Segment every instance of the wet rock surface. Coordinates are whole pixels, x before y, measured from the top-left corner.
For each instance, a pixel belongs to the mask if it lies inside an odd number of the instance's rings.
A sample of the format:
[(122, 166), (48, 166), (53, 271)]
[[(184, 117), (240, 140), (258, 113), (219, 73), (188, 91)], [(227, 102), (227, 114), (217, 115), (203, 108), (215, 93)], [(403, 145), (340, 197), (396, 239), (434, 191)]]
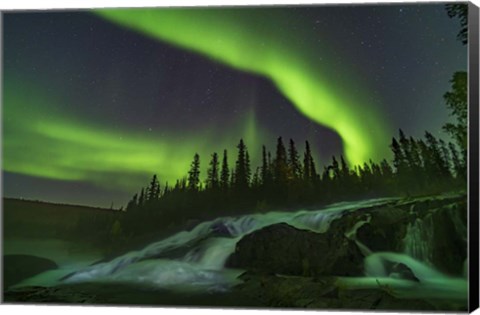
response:
[(316, 233), (309, 231), (297, 229), (285, 223), (280, 223), (263, 228), (245, 236), (238, 242), (235, 251), (229, 258), (227, 262), (227, 267), (253, 270), (260, 273), (275, 273), (289, 275), (307, 276), (332, 275), (354, 276), (362, 274), (364, 257), (354, 242), (341, 234), (331, 233)]
[(306, 277), (292, 277), (273, 275), (261, 275), (249, 273), (245, 273), (240, 277), (244, 282), (233, 289), (247, 295), (252, 299), (256, 300), (258, 304), (267, 305), (273, 307), (285, 308), (330, 309), (369, 310), (369, 309), (390, 310), (465, 310), (462, 306), (441, 302), (443, 301), (433, 301), (418, 299), (397, 299), (382, 288), (375, 289), (351, 290), (337, 286), (336, 277), (320, 277), (316, 278)]

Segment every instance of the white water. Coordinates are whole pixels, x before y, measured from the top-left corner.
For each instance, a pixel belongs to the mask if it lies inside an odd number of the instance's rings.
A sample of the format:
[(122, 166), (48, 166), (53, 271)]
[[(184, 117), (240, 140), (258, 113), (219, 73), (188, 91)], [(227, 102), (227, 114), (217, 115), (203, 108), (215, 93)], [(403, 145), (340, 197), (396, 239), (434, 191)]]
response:
[[(255, 214), (236, 217), (225, 217), (201, 223), (190, 231), (182, 231), (162, 240), (153, 243), (140, 250), (127, 253), (108, 262), (75, 269), (71, 268), (47, 272), (23, 282), (16, 286), (31, 285), (38, 285), (49, 286), (61, 283), (72, 283), (102, 281), (115, 281), (141, 283), (146, 285), (164, 288), (173, 288), (178, 286), (204, 289), (208, 284), (212, 288), (222, 288), (235, 283), (233, 275), (237, 275), (238, 271), (227, 270), (224, 266), (227, 259), (234, 251), (236, 244), (243, 236), (261, 228), (274, 224), (284, 222), (301, 229), (306, 229), (321, 233), (326, 232), (331, 222), (350, 211), (383, 204), (396, 200), (391, 198), (384, 198), (357, 202), (346, 202), (334, 204), (315, 211), (302, 210), (295, 212), (271, 212), (263, 214)], [(63, 280), (57, 280), (74, 271), (72, 275)]]
[[(359, 278), (339, 278), (338, 284), (349, 289), (381, 288), (398, 298), (411, 298), (436, 299), (438, 300), (445, 299), (467, 303), (468, 294), (468, 283), (466, 278), (452, 277), (443, 274), (432, 267), (413, 258), (405, 254), (383, 252), (373, 254), (365, 258), (366, 276)], [(402, 264), (408, 267), (416, 279), (403, 279), (398, 277), (398, 273), (391, 267), (399, 264)]]
[[(237, 282), (236, 278), (241, 271), (224, 268), (227, 259), (235, 250), (236, 244), (244, 235), (270, 225), (283, 222), (298, 228), (323, 233), (327, 231), (332, 221), (342, 217), (345, 213), (359, 209), (388, 203), (396, 199), (377, 199), (358, 202), (339, 203), (315, 211), (277, 212), (220, 218), (202, 223), (190, 231), (182, 231), (167, 238), (151, 244), (141, 250), (131, 252), (104, 263), (75, 269), (72, 275), (60, 281), (65, 272), (53, 271), (41, 274), (19, 285), (54, 285), (60, 283), (99, 282), (128, 282), (160, 288), (187, 290), (225, 290)], [(344, 288), (350, 289), (367, 288), (386, 288), (399, 298), (425, 297), (439, 299), (444, 298), (465, 301), (467, 297), (467, 281), (463, 278), (451, 278), (435, 270), (430, 264), (428, 248), (430, 226), (419, 219), (409, 226), (405, 241), (405, 253), (373, 253), (356, 239), (356, 230), (371, 220), (368, 215), (358, 223), (345, 236), (355, 241), (363, 253), (368, 256), (365, 260), (365, 277), (357, 278), (340, 278), (338, 283)], [(390, 267), (396, 264), (404, 264), (416, 279), (405, 279)]]
[(433, 226), (432, 217), (429, 213), (424, 219), (417, 218), (414, 222), (409, 224), (407, 227), (406, 235), (404, 241), (404, 252), (410, 256), (431, 265), (431, 246), (428, 245), (431, 244), (433, 237)]

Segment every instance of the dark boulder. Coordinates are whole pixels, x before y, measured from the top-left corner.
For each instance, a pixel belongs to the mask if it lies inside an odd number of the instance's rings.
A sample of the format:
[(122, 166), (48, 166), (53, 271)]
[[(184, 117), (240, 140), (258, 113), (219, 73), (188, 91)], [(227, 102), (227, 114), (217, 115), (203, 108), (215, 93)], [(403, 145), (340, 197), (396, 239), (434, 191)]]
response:
[(462, 275), (464, 266), (464, 262), (467, 257), (467, 228), (463, 219), (467, 211), (467, 205), (465, 201), (464, 203), (454, 204), (441, 208), (431, 213), (431, 219), (432, 236), (431, 245), (431, 257), (433, 265), (443, 272), (453, 275)]
[(407, 222), (409, 217), (408, 213), (402, 209), (391, 207), (372, 209), (370, 222), (363, 225), (357, 230), (356, 236), (359, 241), (374, 252), (383, 251), (390, 251), (397, 252), (402, 250), (402, 241), (405, 235)]
[(269, 226), (246, 235), (238, 242), (234, 253), (230, 256), (227, 262), (227, 267), (245, 269), (260, 273), (305, 276), (333, 275), (344, 276), (352, 276), (363, 275), (363, 256), (354, 241), (347, 239), (343, 234), (332, 231), (324, 233), (316, 233), (309, 231), (297, 229), (285, 223), (280, 223)]

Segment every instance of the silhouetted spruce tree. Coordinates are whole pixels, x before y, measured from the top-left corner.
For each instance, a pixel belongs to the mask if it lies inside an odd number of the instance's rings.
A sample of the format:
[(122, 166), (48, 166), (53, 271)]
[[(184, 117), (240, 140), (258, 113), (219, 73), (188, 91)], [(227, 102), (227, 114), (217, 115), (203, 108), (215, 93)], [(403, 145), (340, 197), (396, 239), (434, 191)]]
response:
[(222, 189), (222, 190), (226, 191), (228, 189), (229, 185), (229, 181), (230, 175), (228, 163), (227, 150), (224, 150), (223, 155), (222, 166), (220, 178), (220, 185)]
[(257, 167), (255, 172), (254, 173), (252, 180), (252, 188), (257, 189), (261, 186), (261, 182), (260, 167)]
[(230, 177), (230, 184), (229, 184), (232, 189), (235, 187), (236, 183), (236, 176), (235, 171), (236, 170), (232, 169), (230, 171), (231, 176)]
[(340, 177), (348, 180), (348, 179), (350, 176), (350, 170), (347, 163), (346, 162), (342, 154), (340, 157), (341, 158), (341, 162)]
[(250, 176), (249, 161), (248, 155), (247, 148), (242, 138), (237, 146), (238, 150), (237, 162), (236, 160), (235, 177), (234, 186), (237, 191), (244, 191), (248, 188), (250, 180)]
[(288, 157), (288, 165), (291, 171), (291, 174), (294, 179), (297, 179), (302, 178), (302, 169), (299, 157), (299, 155), (294, 142), (291, 138), (289, 142)]
[(405, 167), (404, 162), (404, 158), (403, 153), (400, 146), (395, 137), (393, 137), (392, 140), (391, 148), (394, 155), (393, 164), (396, 170), (397, 174), (402, 171)]
[(468, 124), (468, 101), (467, 97), (468, 93), (467, 85), (468, 81), (468, 76), (466, 72), (455, 72), (451, 81), (451, 90), (447, 92), (443, 96), (451, 116), (455, 117), (456, 121), (455, 123), (448, 123), (442, 128), (453, 137), (456, 141), (461, 150), (462, 155), (466, 156), (467, 148), (467, 144), (468, 136), (467, 138)]
[(262, 157), (261, 176), (261, 181), (264, 186), (269, 185), (271, 181), (270, 174), (269, 164), (267, 154), (265, 145), (263, 145), (262, 148)]
[(441, 156), (446, 172), (446, 174), (449, 178), (452, 177), (453, 171), (453, 165), (452, 167), (450, 152), (444, 140), (440, 139), (439, 142), (439, 146), (441, 154)]
[(461, 41), (465, 46), (468, 42), (468, 4), (464, 3), (456, 3), (454, 4), (446, 4), (447, 15), (451, 18), (456, 17), (460, 20), (460, 24), (461, 28), (457, 35), (457, 39)]
[(391, 179), (393, 175), (393, 171), (392, 168), (386, 159), (383, 159), (380, 164), (382, 176), (384, 179), (389, 180)]
[(168, 182), (168, 180), (165, 184), (162, 196), (163, 196), (170, 192), (170, 188)]
[(191, 191), (198, 191), (200, 188), (200, 159), (199, 155), (195, 152), (194, 158), (191, 165), (190, 170), (188, 173), (188, 189)]
[(450, 142), (449, 144), (449, 148), (451, 156), (455, 177), (459, 179), (464, 180), (466, 179), (466, 166), (463, 162), (459, 157), (458, 151), (454, 144)]
[(303, 175), (305, 180), (309, 182), (314, 182), (317, 176), (315, 164), (312, 156), (310, 146), (308, 141), (306, 141), (305, 144), (305, 148), (303, 164)]
[(338, 180), (341, 176), (341, 172), (339, 166), (339, 165), (335, 157), (336, 156), (332, 156), (332, 160), (331, 169), (332, 170), (334, 179)]
[(363, 167), (359, 166), (359, 171), (362, 185), (362, 189), (366, 192), (371, 192), (373, 187), (373, 175), (370, 166), (369, 166), (366, 161), (363, 165)]
[(405, 167), (404, 171), (408, 173), (408, 176), (411, 176), (411, 169), (413, 169), (414, 163), (413, 161), (411, 149), (410, 142), (406, 137), (402, 129), (399, 129), (399, 142), (401, 149), (403, 153), (403, 159), (404, 159), (403, 163)]
[(409, 138), (409, 142), (411, 161), (411, 167), (413, 176), (418, 179), (418, 181), (422, 184), (424, 183), (423, 166), (423, 161), (421, 155), (420, 149), (418, 145), (418, 142), (412, 137)]
[(431, 183), (431, 181), (435, 179), (431, 175), (435, 173), (435, 167), (433, 159), (430, 150), (425, 142), (421, 139), (420, 139), (418, 140), (417, 141), (417, 146), (419, 150), (422, 161), (422, 166), (423, 178), (424, 178), (427, 185)]
[(126, 211), (131, 211), (135, 209), (138, 205), (138, 194), (135, 194), (132, 199), (132, 200), (129, 201), (126, 208)]
[(216, 153), (212, 153), (212, 158), (210, 162), (209, 167), (207, 171), (207, 183), (206, 187), (209, 189), (214, 189), (212, 190), (218, 189), (220, 185), (219, 174), (219, 167), (218, 154)]
[(147, 197), (149, 202), (154, 202), (152, 201), (158, 200), (160, 193), (160, 186), (157, 177), (156, 173), (155, 175), (153, 175), (152, 179), (149, 185), (148, 192), (148, 197)]
[(277, 186), (285, 186), (287, 182), (288, 178), (288, 169), (287, 156), (285, 147), (283, 143), (282, 137), (277, 138), (276, 156), (274, 162), (274, 180)]
[(433, 163), (432, 173), (432, 177), (442, 180), (443, 179), (447, 179), (450, 175), (448, 164), (443, 158), (440, 146), (438, 141), (430, 132), (425, 132), (425, 137), (427, 141), (429, 152), (429, 156)]
[(141, 207), (144, 205), (146, 197), (145, 196), (145, 190), (146, 189), (142, 188), (140, 194), (138, 202), (138, 206)]
[(392, 140), (391, 148), (394, 155), (393, 164), (395, 171), (395, 178), (398, 185), (400, 189), (405, 190), (405, 189), (410, 190), (411, 186), (409, 184), (410, 179), (408, 172), (408, 166), (403, 150), (398, 142), (394, 136)]
[(249, 155), (248, 150), (246, 150), (245, 155), (245, 168), (246, 172), (247, 188), (250, 184), (251, 178), (251, 170), (250, 159)]
[(268, 165), (268, 169), (269, 169), (272, 176), (273, 176), (273, 166), (274, 166), (273, 164), (272, 155), (270, 151), (268, 151), (267, 156)]
[(381, 169), (380, 165), (374, 162), (370, 159), (369, 161), (370, 167), (372, 174), (372, 184), (375, 189), (376, 189), (379, 187), (380, 187), (382, 176)]

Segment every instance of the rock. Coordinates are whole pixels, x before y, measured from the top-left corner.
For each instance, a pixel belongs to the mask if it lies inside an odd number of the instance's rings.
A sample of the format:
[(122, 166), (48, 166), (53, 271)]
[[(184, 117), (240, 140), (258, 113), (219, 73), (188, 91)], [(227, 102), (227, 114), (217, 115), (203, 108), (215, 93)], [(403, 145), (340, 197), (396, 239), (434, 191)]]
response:
[(351, 276), (363, 274), (363, 256), (354, 242), (348, 239), (341, 233), (317, 233), (297, 229), (285, 223), (280, 223), (269, 226), (246, 235), (238, 242), (234, 253), (230, 256), (227, 262), (227, 267), (246, 269), (261, 273), (307, 276), (332, 275)]
[(467, 203), (463, 203), (446, 206), (431, 213), (432, 240), (431, 258), (433, 265), (443, 272), (449, 274), (459, 276), (463, 274), (464, 262), (467, 257), (467, 229), (462, 218), (467, 212)]
[(317, 278), (301, 277), (290, 277), (270, 275), (262, 275), (247, 273), (240, 277), (244, 282), (234, 288), (234, 291), (239, 292), (257, 300), (259, 304), (269, 307), (296, 308), (321, 309), (328, 310), (336, 309), (367, 310), (373, 309), (384, 310), (425, 310), (432, 311), (440, 309), (447, 310), (464, 310), (460, 307), (453, 307), (448, 304), (440, 308), (429, 301), (418, 299), (398, 299), (390, 295), (382, 289), (367, 289), (351, 290), (337, 287), (335, 277), (321, 277)]
[(48, 270), (58, 269), (58, 265), (54, 261), (44, 258), (31, 255), (5, 255), (3, 257), (4, 271), (3, 269), (4, 283), (4, 288), (7, 288), (13, 285), (18, 283), (23, 280), (29, 278)]
[(383, 251), (389, 251), (396, 252), (401, 251), (403, 246), (402, 241), (405, 235), (407, 224), (410, 216), (408, 212), (401, 208), (390, 206), (371, 209), (369, 212), (371, 220), (362, 226), (357, 230), (356, 239), (374, 252)]
[(34, 303), (59, 303), (66, 304), (64, 303), (85, 304), (93, 304), (97, 302), (94, 295), (69, 289), (64, 287), (52, 287), (30, 286), (6, 291), (4, 297), (5, 301), (9, 302)]

